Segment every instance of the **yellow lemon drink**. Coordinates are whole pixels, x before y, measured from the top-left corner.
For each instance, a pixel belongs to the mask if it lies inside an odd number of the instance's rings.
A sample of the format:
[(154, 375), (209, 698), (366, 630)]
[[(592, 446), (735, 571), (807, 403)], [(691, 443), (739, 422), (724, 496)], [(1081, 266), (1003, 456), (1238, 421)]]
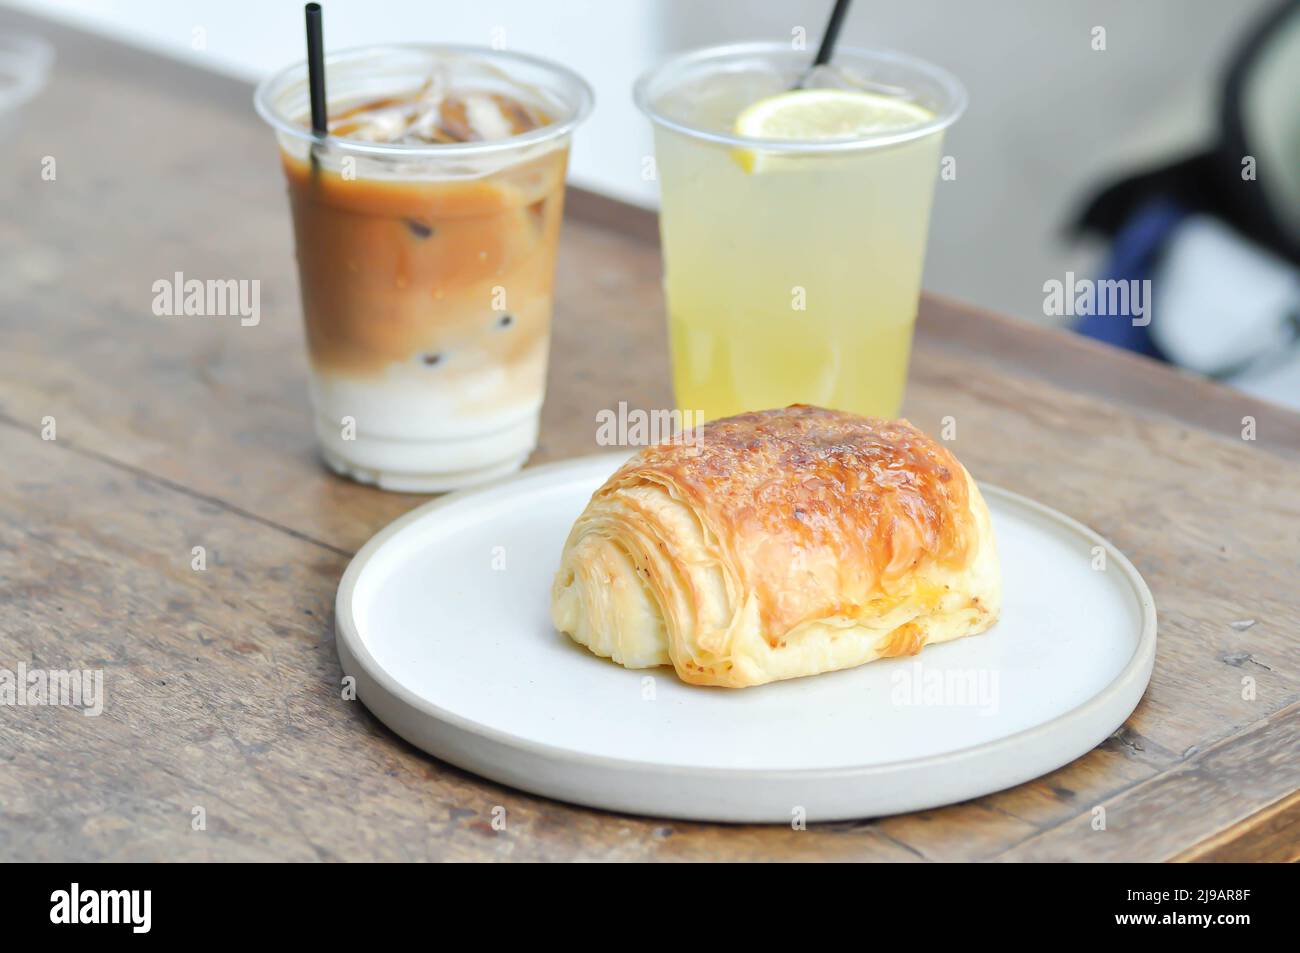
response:
[(944, 72), (896, 54), (840, 50), (833, 65), (808, 72), (809, 54), (782, 46), (746, 45), (699, 51), (673, 61), (638, 82), (637, 100), (655, 122), (656, 169), (661, 189), (661, 227), (675, 396), (681, 410), (701, 411), (707, 419), (802, 401), (872, 415), (896, 416), (901, 406), (919, 292), (931, 201), (939, 168), (943, 129), (959, 115), (965, 98), (960, 86)]

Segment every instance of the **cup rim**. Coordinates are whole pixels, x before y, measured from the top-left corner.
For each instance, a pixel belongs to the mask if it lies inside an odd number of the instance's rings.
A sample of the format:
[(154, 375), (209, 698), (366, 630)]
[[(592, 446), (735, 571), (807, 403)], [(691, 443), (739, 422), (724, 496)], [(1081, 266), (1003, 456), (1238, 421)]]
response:
[(272, 103), (272, 94), (290, 80), (305, 76), (306, 60), (299, 60), (269, 75), (259, 82), (254, 93), (254, 107), (259, 116), (278, 132), (307, 143), (326, 142), (345, 151), (366, 155), (404, 158), (439, 157), (467, 157), (509, 151), (558, 139), (568, 135), (590, 114), (595, 96), (588, 83), (575, 72), (557, 63), (533, 55), (467, 44), (384, 43), (349, 47), (329, 52), (325, 57), (326, 71), (333, 64), (384, 51), (403, 50), (440, 54), (481, 56), (487, 59), (512, 62), (545, 70), (572, 88), (572, 109), (566, 118), (515, 136), (478, 142), (448, 143), (383, 143), (330, 135), (319, 137), (311, 129), (283, 116)]
[(841, 139), (817, 140), (770, 139), (747, 137), (697, 126), (668, 117), (653, 105), (649, 88), (668, 71), (687, 67), (712, 60), (722, 61), (765, 54), (793, 52), (788, 42), (778, 41), (755, 41), (708, 46), (680, 53), (658, 64), (640, 75), (633, 86), (633, 98), (639, 110), (657, 125), (694, 138), (726, 146), (761, 150), (769, 152), (814, 154), (847, 152), (893, 145), (925, 137), (947, 128), (963, 114), (968, 103), (968, 94), (960, 80), (946, 70), (912, 55), (892, 50), (846, 46), (837, 48), (836, 56), (897, 65), (913, 70), (938, 83), (947, 98), (947, 102), (930, 121), (901, 129)]

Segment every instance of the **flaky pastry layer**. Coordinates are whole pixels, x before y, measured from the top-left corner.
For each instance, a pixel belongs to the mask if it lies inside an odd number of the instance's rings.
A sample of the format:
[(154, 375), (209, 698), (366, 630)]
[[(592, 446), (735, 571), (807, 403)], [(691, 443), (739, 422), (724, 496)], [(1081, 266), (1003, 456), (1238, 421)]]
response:
[(634, 669), (671, 663), (682, 679), (693, 684), (741, 687), (846, 668), (884, 657), (916, 654), (923, 646), (981, 632), (995, 622), (1000, 608), (1000, 576), (989, 513), (974, 481), (950, 452), (908, 424), (798, 405), (783, 409), (742, 415), (707, 424), (689, 440), (643, 449), (597, 490), (567, 539), (551, 595), (555, 626), (592, 651)]

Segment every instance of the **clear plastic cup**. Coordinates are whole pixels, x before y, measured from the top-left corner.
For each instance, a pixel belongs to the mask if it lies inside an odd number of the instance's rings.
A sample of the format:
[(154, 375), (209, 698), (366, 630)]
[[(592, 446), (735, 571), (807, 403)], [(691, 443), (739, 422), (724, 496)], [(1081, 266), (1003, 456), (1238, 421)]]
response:
[(343, 51), (326, 56), (326, 88), (330, 114), (378, 98), (411, 95), (435, 74), (453, 90), (500, 93), (541, 108), (550, 123), (508, 138), (440, 144), (383, 143), (332, 137), (319, 142), (309, 130), (309, 92), (305, 62), (265, 79), (255, 94), (256, 109), (275, 131), (288, 184), (295, 229), (301, 294), (311, 366), (310, 387), (317, 435), (326, 464), (341, 474), (396, 491), (433, 492), (474, 484), (520, 468), (536, 445), (549, 345), (553, 279), (570, 136), (592, 107), (591, 89), (564, 67), (522, 54), (481, 48), (431, 45), (395, 45)]
[[(809, 72), (811, 54), (778, 42), (711, 47), (678, 56), (643, 76), (635, 86), (636, 103), (654, 123), (662, 238), (675, 396), (679, 408), (713, 418), (796, 403), (815, 404), (870, 415), (896, 417), (901, 405), (917, 307), (930, 210), (944, 130), (962, 114), (967, 97), (960, 83), (944, 71), (903, 54), (838, 48), (831, 68)], [(812, 140), (756, 139), (734, 133), (736, 115), (751, 105), (801, 84), (859, 90), (921, 107), (918, 121), (857, 136)]]

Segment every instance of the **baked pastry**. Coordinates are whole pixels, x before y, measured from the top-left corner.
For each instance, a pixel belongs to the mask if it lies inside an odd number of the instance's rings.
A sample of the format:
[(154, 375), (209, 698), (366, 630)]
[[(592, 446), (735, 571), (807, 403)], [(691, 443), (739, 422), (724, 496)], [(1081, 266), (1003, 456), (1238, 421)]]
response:
[(923, 646), (982, 632), (996, 622), (1000, 607), (1000, 574), (989, 514), (976, 483), (950, 452), (909, 424), (801, 405), (714, 420), (675, 442), (644, 448), (597, 489), (566, 541), (551, 595), (554, 626), (594, 652), (634, 669), (671, 663), (683, 681), (700, 685), (742, 687), (847, 668), (884, 657), (916, 654)]

